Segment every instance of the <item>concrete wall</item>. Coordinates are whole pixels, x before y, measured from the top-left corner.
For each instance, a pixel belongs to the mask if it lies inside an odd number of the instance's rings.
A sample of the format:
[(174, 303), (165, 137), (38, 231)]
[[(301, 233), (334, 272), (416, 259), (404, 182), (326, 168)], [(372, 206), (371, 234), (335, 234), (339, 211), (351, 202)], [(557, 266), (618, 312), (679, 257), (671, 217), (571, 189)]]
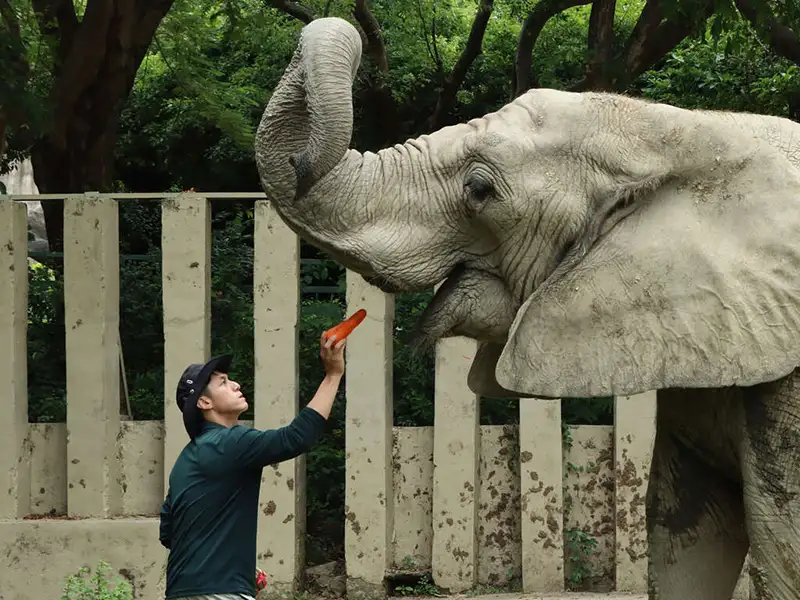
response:
[[(54, 519), (0, 521), (0, 580), (4, 581), (2, 600), (29, 598), (29, 582), (35, 579), (42, 597), (56, 598), (63, 578), (86, 563), (93, 564), (101, 558), (124, 570), (139, 591), (149, 593), (136, 598), (152, 598), (163, 592), (163, 571), (167, 552), (158, 544), (157, 515), (162, 501), (163, 423), (159, 421), (120, 422), (119, 447), (122, 519)], [(520, 488), (520, 463), (518, 426), (480, 426), (480, 446), (478, 492), (476, 584), (499, 589), (522, 579), (522, 550)], [(597, 542), (596, 551), (581, 558), (587, 563), (594, 589), (613, 590), (615, 569), (613, 426), (572, 426), (563, 444), (564, 531), (568, 540), (575, 530), (586, 530)], [(388, 551), (393, 571), (426, 571), (432, 567), (433, 529), (433, 427), (394, 427), (392, 433), (393, 524)], [(29, 425), (32, 501), (31, 516), (65, 515), (67, 493), (65, 423)], [(571, 562), (567, 553), (564, 568), (569, 576)], [(44, 563), (48, 566), (45, 577), (40, 572)]]
[[(579, 562), (588, 568), (596, 586), (643, 594), (647, 589), (644, 504), (654, 432), (655, 393), (615, 399), (614, 427), (576, 427), (563, 436), (559, 400), (526, 400), (520, 403), (519, 426), (480, 427), (478, 398), (466, 387), (467, 373), (476, 349), (474, 342), (461, 338), (443, 340), (436, 348), (435, 428), (393, 428), (392, 363), (393, 299), (347, 273), (348, 315), (361, 306), (369, 310), (367, 319), (348, 342), (345, 544), (349, 599), (383, 597), (387, 571), (430, 570), (436, 583), (458, 593), (482, 585), (498, 587), (514, 583), (527, 592), (559, 592), (576, 570), (572, 546), (577, 536), (597, 541), (597, 551)], [(165, 422), (125, 422), (119, 417), (118, 326), (119, 315), (118, 212), (115, 198), (87, 194), (65, 198), (65, 302), (68, 411), (66, 424), (27, 424), (27, 252), (25, 204), (0, 197), (0, 324), (0, 381), (7, 381), (4, 419), (0, 419), (0, 600), (31, 598), (30, 583), (36, 581), (35, 597), (57, 598), (65, 577), (83, 564), (105, 559), (137, 582), (137, 598), (156, 598), (161, 591), (165, 553), (157, 541), (157, 516), (172, 463), (187, 439), (174, 399), (175, 384), (186, 363), (206, 359), (210, 343), (210, 214), (208, 198), (187, 192), (162, 199), (163, 318), (165, 343)], [(299, 411), (297, 354), (285, 351), (297, 338), (299, 254), (298, 241), (259, 194), (237, 194), (256, 199), (254, 278), (255, 426), (268, 429), (286, 424)], [(304, 564), (305, 464), (302, 458), (264, 470), (258, 528), (258, 564), (270, 574), (272, 590), (289, 594), (299, 587)]]

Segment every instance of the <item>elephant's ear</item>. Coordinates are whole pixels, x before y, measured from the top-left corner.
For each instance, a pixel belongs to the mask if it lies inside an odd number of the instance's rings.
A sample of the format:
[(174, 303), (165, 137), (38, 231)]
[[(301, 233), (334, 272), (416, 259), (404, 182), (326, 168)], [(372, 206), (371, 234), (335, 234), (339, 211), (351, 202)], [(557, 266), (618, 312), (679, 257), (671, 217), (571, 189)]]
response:
[(667, 387), (708, 387), (755, 384), (786, 375), (800, 364), (800, 171), (783, 157), (765, 153), (736, 164), (697, 169), (706, 178), (667, 183), (651, 193), (635, 211), (612, 228), (572, 268), (544, 282), (519, 309), (495, 369), (499, 386), (519, 392), (552, 397), (626, 395)]

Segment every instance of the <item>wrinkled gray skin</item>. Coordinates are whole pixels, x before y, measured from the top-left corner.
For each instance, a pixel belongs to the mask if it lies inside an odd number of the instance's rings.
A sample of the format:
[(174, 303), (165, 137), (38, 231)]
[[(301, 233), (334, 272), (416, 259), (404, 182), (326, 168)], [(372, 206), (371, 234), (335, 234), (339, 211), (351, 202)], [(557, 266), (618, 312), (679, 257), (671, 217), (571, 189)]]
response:
[(647, 509), (650, 544), (650, 598), (664, 600), (730, 600), (746, 551), (750, 548), (755, 599), (800, 599), (800, 389), (800, 338), (800, 126), (785, 119), (751, 115), (689, 111), (614, 95), (534, 89), (496, 112), (378, 152), (361, 154), (349, 148), (352, 129), (352, 85), (361, 57), (361, 39), (351, 25), (339, 19), (319, 19), (304, 28), (297, 50), (265, 112), (256, 140), (256, 157), (264, 191), (292, 229), (388, 293), (430, 289), (445, 280), (419, 326), (423, 338), (429, 341), (452, 335), (470, 336), (481, 343), (468, 380), (473, 391), (490, 396), (551, 397), (625, 395), (658, 389), (657, 431)]

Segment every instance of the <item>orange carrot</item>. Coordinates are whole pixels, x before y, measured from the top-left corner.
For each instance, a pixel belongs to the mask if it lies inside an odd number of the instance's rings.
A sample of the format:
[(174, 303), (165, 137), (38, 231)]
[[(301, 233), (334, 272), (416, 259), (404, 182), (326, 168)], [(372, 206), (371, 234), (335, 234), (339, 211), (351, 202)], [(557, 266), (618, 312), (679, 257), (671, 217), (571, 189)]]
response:
[(324, 332), (324, 339), (335, 338), (335, 342), (341, 341), (347, 338), (358, 325), (363, 321), (367, 314), (366, 310), (360, 309), (348, 318), (340, 323)]

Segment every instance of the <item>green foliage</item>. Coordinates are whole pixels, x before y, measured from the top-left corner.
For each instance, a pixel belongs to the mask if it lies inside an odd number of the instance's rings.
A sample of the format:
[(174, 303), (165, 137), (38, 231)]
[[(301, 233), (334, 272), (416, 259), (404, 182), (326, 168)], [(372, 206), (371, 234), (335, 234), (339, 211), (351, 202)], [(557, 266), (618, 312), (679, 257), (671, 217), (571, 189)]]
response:
[(426, 574), (421, 576), (418, 582), (414, 585), (400, 585), (395, 587), (394, 591), (397, 596), (430, 596), (443, 597), (444, 595), (432, 581), (429, 575)]
[(109, 576), (111, 568), (107, 562), (100, 560), (96, 566), (94, 575), (90, 576), (90, 567), (82, 567), (77, 574), (70, 575), (67, 580), (60, 600), (133, 600), (133, 589), (131, 583), (117, 576), (112, 582)]
[(571, 591), (580, 591), (588, 578), (592, 575), (588, 560), (590, 556), (596, 552), (598, 544), (597, 540), (590, 533), (579, 528), (571, 528), (564, 531), (565, 545), (565, 552), (567, 560), (567, 583)]
[(746, 26), (740, 24), (722, 33), (715, 40), (710, 32), (701, 40), (687, 40), (668, 56), (662, 68), (648, 72), (641, 77), (639, 85), (642, 93), (650, 99), (675, 105), (680, 107), (738, 111), (788, 116), (788, 100), (791, 94), (800, 92), (800, 67), (776, 56), (758, 42)]

